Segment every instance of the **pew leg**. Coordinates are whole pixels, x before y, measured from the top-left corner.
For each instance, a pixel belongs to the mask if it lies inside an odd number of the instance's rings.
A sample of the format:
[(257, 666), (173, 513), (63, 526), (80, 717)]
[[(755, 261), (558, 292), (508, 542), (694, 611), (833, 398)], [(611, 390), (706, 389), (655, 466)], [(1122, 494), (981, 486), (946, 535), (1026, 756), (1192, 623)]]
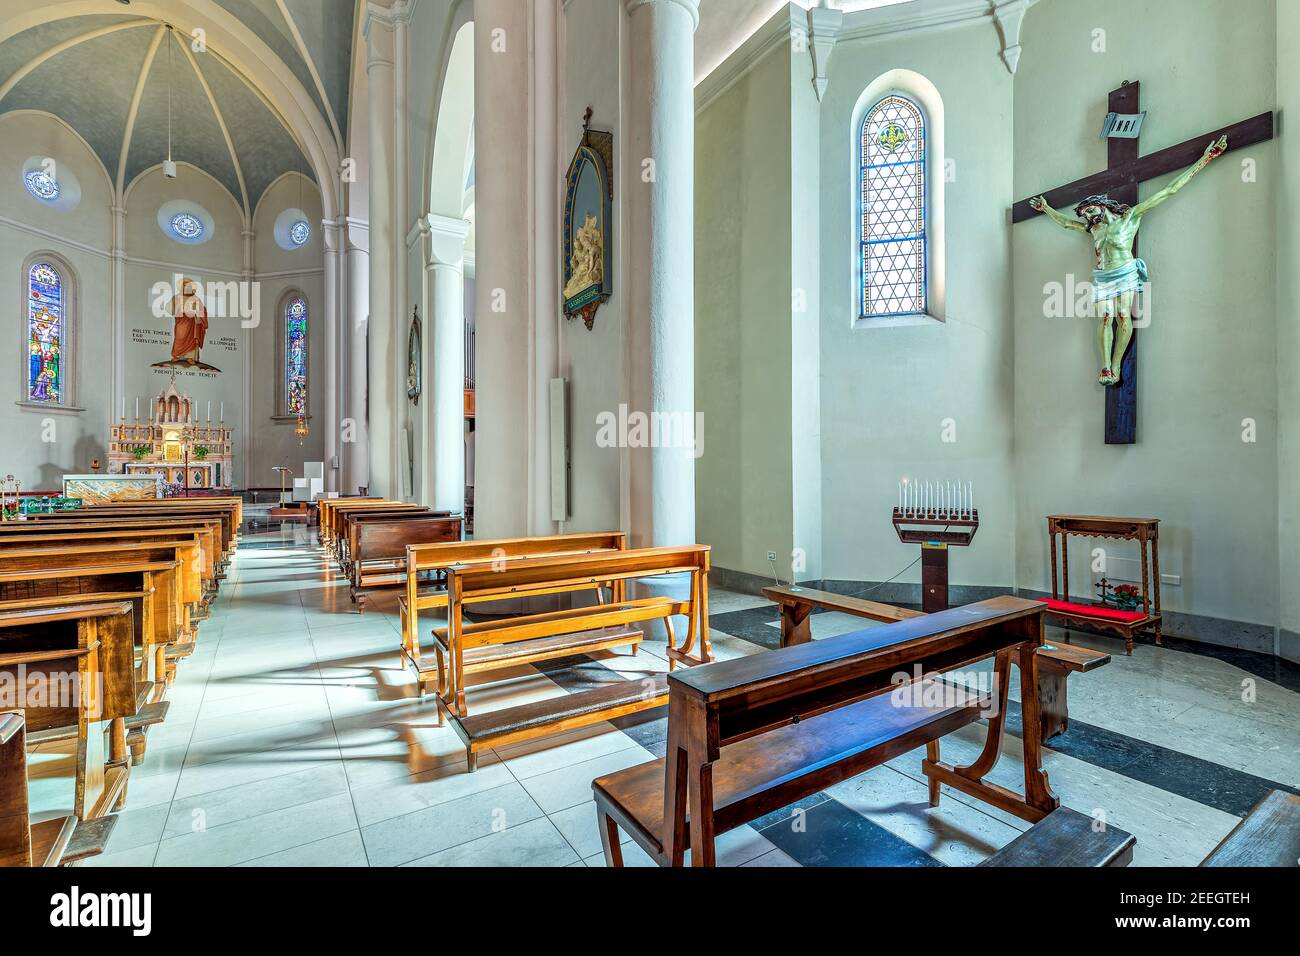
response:
[(1041, 729), (1040, 740), (1044, 742), (1068, 730), (1068, 673), (1053, 666), (1045, 659), (1039, 659), (1038, 696)]
[(477, 753), (468, 747), (466, 748), (467, 764), (467, 773), (475, 773), (477, 769)]
[(617, 824), (611, 816), (598, 809), (598, 828), (600, 832), (605, 863), (607, 867), (620, 868), (624, 866)]
[[(669, 652), (677, 650), (676, 645), (676, 635), (672, 619), (670, 616), (664, 618), (664, 625), (667, 637)], [(673, 653), (667, 653), (669, 671), (672, 672), (675, 668), (675, 658)]]
[[(940, 781), (935, 777), (927, 776), (929, 805), (933, 807), (938, 807), (940, 802)], [(937, 764), (940, 760), (940, 744), (938, 740), (927, 742), (927, 758), (929, 762)]]

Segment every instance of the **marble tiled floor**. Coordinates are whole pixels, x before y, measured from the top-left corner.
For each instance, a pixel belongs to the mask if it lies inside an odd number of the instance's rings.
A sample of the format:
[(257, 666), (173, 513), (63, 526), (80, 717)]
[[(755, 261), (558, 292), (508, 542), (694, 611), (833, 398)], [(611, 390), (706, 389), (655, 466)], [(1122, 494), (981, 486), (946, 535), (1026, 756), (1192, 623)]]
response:
[[(246, 536), (192, 657), (181, 663), (167, 722), (150, 733), (146, 762), (132, 771), (128, 801), (105, 855), (87, 865), (341, 866), (436, 865), (540, 866), (603, 865), (589, 786), (594, 776), (653, 759), (663, 716), (657, 711), (638, 724), (604, 725), (484, 755), (477, 773), (466, 773), (462, 748), (451, 729), (435, 727), (433, 704), (415, 700), (413, 683), (398, 661), (396, 594), (380, 594), (361, 616), (355, 613), (342, 580), (314, 546), (314, 532), (290, 527)], [(1137, 653), (1072, 683), (1072, 753), (1048, 751), (1047, 766), (1053, 786), (1067, 805), (1105, 817), (1139, 836), (1135, 864), (1194, 865), (1239, 819), (1214, 796), (1197, 800), (1132, 763), (1190, 755), (1231, 783), (1262, 777), (1293, 787), (1300, 785), (1300, 696), (1210, 657), (1140, 646)], [(723, 836), (718, 859), (726, 865), (973, 864), (1013, 838), (1026, 823), (949, 790), (937, 810), (927, 807), (918, 751), (837, 786), (795, 808)], [(471, 706), (484, 710), (562, 694), (571, 672), (562, 666), (495, 672), (493, 683), (470, 691)], [(649, 644), (636, 657), (600, 655), (599, 664), (628, 676), (667, 669), (659, 647)], [(765, 603), (759, 598), (713, 591), (710, 608), (717, 620)], [(961, 759), (977, 749), (983, 729), (974, 727), (944, 740), (945, 757)], [(720, 658), (764, 651), (762, 647), (714, 628), (714, 646)], [(823, 613), (814, 617), (814, 637), (863, 627), (861, 620)], [(993, 779), (1018, 789), (1017, 760), (1003, 759)], [(1125, 765), (1113, 752), (1117, 741), (1150, 742), (1152, 750), (1132, 749)], [(52, 784), (39, 789), (37, 803), (52, 811), (58, 800)], [(630, 865), (650, 862), (631, 844), (624, 849)], [(1019, 737), (1006, 737), (1006, 757), (1018, 757)], [(1243, 703), (1243, 681), (1250, 680), (1256, 697)]]

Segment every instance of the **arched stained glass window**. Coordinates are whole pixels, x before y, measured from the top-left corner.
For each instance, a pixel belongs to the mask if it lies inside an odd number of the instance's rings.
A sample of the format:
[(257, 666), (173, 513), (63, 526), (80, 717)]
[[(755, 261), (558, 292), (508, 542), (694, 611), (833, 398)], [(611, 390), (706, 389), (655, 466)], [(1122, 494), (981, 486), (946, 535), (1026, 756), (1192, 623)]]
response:
[(66, 341), (64, 287), (62, 274), (49, 262), (39, 261), (30, 267), (28, 274), (28, 340), (27, 401), (59, 404), (65, 401), (64, 386), (65, 382), (63, 349)]
[(864, 118), (860, 132), (860, 222), (861, 316), (868, 319), (925, 313), (926, 309), (927, 277), (926, 194), (926, 151), (925, 120), (918, 105), (904, 96), (891, 93), (870, 109)]
[(286, 405), (286, 414), (293, 416), (308, 414), (307, 391), (307, 330), (308, 312), (306, 300), (300, 296), (292, 296), (285, 305), (285, 364), (284, 373)]

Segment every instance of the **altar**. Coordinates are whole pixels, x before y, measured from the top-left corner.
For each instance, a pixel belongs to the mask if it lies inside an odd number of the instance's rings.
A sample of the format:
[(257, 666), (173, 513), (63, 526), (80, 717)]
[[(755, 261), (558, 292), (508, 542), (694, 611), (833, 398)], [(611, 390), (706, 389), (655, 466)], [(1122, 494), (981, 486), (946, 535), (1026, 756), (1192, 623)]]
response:
[(65, 475), (63, 481), (63, 495), (67, 498), (77, 498), (90, 505), (112, 502), (163, 498), (163, 479), (156, 475), (81, 474), (77, 475)]
[(174, 382), (150, 403), (148, 422), (141, 422), (138, 416), (132, 424), (123, 419), (111, 427), (108, 460), (109, 476), (145, 481), (156, 478), (167, 493), (192, 490), (230, 490), (233, 479), (233, 430), (220, 421), (213, 423), (209, 401), (205, 420), (200, 419), (192, 397), (179, 393)]

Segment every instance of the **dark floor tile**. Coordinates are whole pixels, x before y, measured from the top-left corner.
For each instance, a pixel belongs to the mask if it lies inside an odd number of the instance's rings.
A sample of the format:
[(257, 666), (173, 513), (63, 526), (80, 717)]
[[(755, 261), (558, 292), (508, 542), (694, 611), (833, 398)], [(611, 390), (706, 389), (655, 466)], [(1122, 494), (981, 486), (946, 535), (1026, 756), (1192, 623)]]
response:
[(763, 836), (802, 865), (812, 867), (941, 867), (942, 863), (856, 812), (831, 798), (826, 798), (809, 808), (803, 816), (804, 829), (798, 833), (789, 820), (770, 825), (762, 830)]

